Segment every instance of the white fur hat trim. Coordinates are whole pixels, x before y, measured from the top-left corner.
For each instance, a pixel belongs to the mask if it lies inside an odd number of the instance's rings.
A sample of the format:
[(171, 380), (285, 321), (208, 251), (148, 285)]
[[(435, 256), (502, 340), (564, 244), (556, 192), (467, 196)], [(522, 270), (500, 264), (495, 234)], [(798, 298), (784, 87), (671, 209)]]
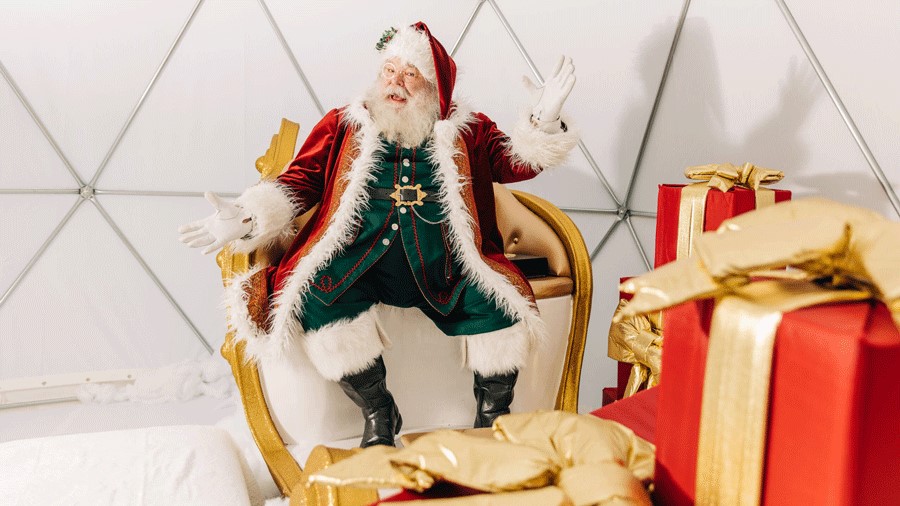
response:
[(436, 82), (435, 64), (432, 55), (430, 42), (426, 34), (417, 30), (412, 26), (405, 26), (400, 28), (387, 44), (382, 52), (382, 59), (386, 60), (394, 57), (400, 58), (401, 62), (414, 65), (425, 78), (432, 83)]

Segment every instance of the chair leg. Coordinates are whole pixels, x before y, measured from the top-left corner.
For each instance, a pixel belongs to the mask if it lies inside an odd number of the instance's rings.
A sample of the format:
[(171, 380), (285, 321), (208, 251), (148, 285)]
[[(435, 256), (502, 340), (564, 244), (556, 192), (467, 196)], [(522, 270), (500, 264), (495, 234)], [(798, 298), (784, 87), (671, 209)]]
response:
[(476, 372), (474, 376), (474, 385), (473, 389), (476, 401), (476, 416), (474, 424), (474, 428), (491, 427), (495, 419), (502, 415), (511, 413), (509, 408), (514, 396), (514, 388), (517, 380), (518, 370), (509, 373), (484, 376)]
[(402, 419), (393, 397), (386, 386), (386, 370), (382, 357), (378, 356), (373, 365), (366, 369), (357, 373), (345, 376), (338, 382), (345, 393), (355, 404), (361, 408), (365, 420), (364, 430), (360, 446), (363, 448), (376, 445), (383, 445), (394, 446), (394, 435), (400, 432), (402, 424)]

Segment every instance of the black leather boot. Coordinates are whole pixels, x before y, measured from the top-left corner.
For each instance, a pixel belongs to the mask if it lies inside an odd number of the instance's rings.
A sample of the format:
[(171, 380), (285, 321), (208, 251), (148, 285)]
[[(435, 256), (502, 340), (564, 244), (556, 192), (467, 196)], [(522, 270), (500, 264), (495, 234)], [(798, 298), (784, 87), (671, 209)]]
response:
[(379, 356), (373, 365), (363, 371), (350, 375), (344, 376), (338, 383), (346, 394), (355, 404), (361, 408), (365, 421), (364, 430), (360, 447), (364, 448), (376, 445), (383, 445), (394, 446), (394, 435), (401, 431), (402, 419), (393, 397), (386, 387), (386, 370), (382, 357)]
[(484, 376), (476, 372), (474, 376), (474, 392), (477, 410), (474, 424), (474, 428), (491, 427), (495, 419), (502, 415), (510, 413), (509, 407), (514, 398), (514, 389), (519, 371), (514, 371), (510, 373)]

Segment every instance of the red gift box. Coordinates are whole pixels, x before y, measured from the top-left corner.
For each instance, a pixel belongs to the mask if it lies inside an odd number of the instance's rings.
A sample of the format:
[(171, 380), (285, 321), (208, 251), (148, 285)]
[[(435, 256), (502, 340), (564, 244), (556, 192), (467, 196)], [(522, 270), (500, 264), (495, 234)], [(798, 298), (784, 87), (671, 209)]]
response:
[[(679, 227), (679, 213), (682, 196), (682, 190), (686, 185), (665, 184), (659, 185), (655, 253), (655, 267), (659, 267), (676, 259)], [(703, 231), (716, 230), (724, 220), (756, 209), (756, 190), (736, 186), (725, 193), (717, 189), (710, 189), (706, 197), (705, 216), (697, 218), (704, 220)], [(791, 200), (791, 192), (787, 190), (774, 190), (775, 203)]]
[(620, 423), (634, 431), (636, 435), (652, 443), (655, 441), (659, 385), (639, 392), (631, 396), (591, 412), (590, 414), (605, 419)]
[[(886, 307), (881, 303), (858, 302), (816, 306), (785, 313), (776, 335), (772, 371), (762, 496), (764, 504), (854, 504), (896, 504), (900, 494), (900, 481), (895, 470), (900, 458), (900, 335)], [(655, 480), (657, 497), (662, 504), (685, 505), (694, 503), (703, 384), (713, 300), (684, 303), (665, 312), (666, 338), (655, 435), (657, 454)]]

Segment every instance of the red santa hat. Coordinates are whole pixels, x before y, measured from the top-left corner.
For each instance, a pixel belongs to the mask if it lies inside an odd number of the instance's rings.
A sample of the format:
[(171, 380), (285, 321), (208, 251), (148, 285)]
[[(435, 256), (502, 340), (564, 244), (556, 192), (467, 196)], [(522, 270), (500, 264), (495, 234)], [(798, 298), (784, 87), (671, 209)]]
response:
[(383, 61), (397, 56), (401, 61), (415, 66), (429, 82), (436, 84), (440, 100), (441, 118), (446, 119), (449, 113), (453, 89), (455, 84), (456, 72), (456, 65), (450, 55), (437, 39), (433, 37), (428, 28), (422, 21), (412, 25), (403, 27), (398, 30), (393, 28), (385, 31), (376, 47), (382, 54)]

